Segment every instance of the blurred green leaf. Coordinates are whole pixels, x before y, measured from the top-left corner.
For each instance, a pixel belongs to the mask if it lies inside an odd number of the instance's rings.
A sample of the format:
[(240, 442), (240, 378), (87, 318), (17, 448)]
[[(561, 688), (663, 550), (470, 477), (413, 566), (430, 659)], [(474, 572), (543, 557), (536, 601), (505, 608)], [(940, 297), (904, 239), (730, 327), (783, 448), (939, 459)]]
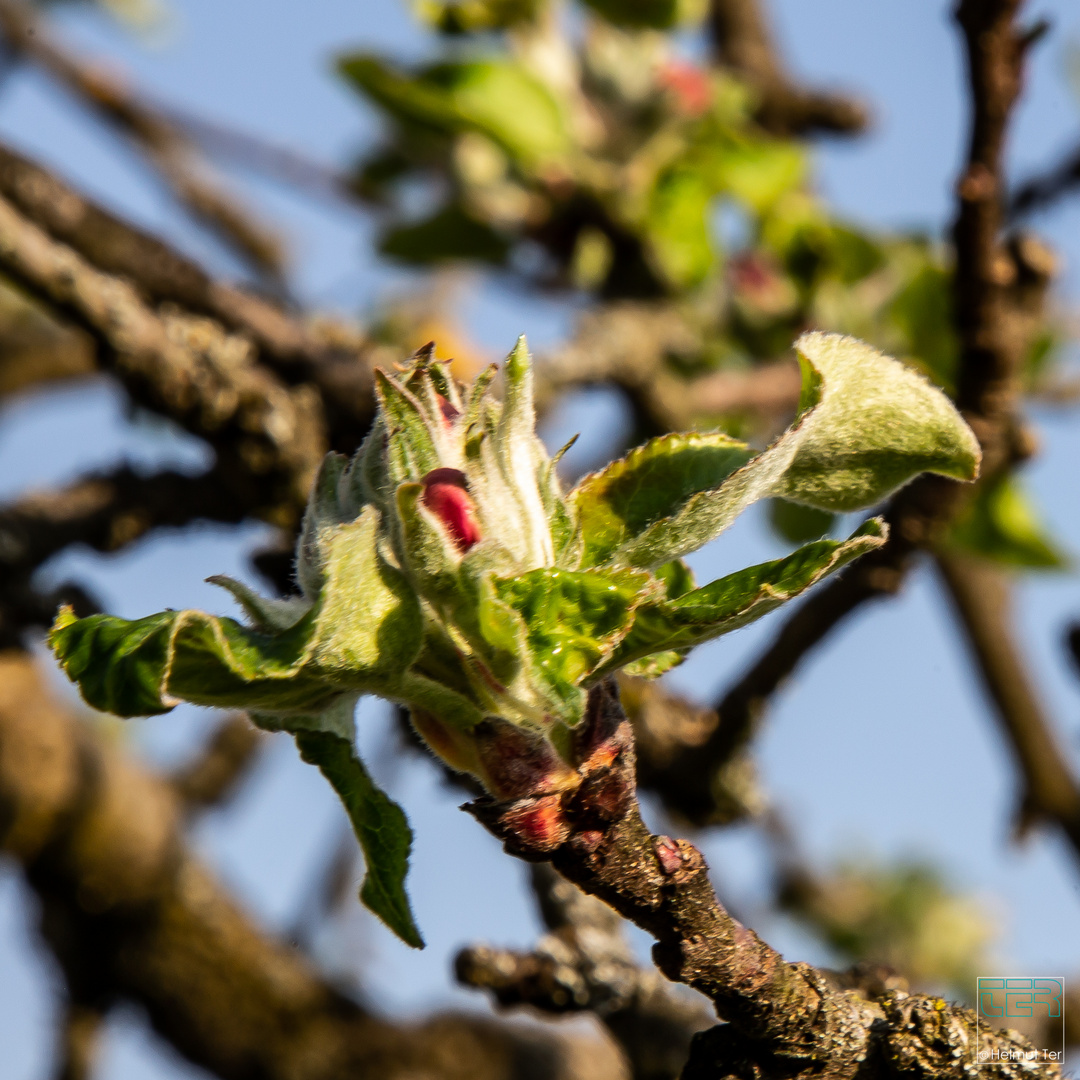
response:
[(716, 153), (713, 162), (713, 179), (718, 189), (731, 194), (759, 214), (767, 213), (783, 194), (801, 185), (806, 175), (806, 152), (796, 144), (782, 141), (760, 139), (727, 146)]
[(520, 65), (507, 60), (485, 59), (438, 63), (424, 69), (414, 76), (403, 74), (372, 54), (357, 54), (339, 61), (339, 70), (377, 104), (397, 120), (450, 134), (468, 130), (478, 131), (492, 138), (523, 166), (532, 167), (564, 157), (572, 146), (562, 109), (549, 90)]
[(898, 293), (886, 309), (886, 316), (903, 334), (906, 355), (912, 357), (938, 385), (950, 392), (955, 386), (955, 377), (959, 356), (959, 348), (953, 323), (951, 273), (929, 261)]
[(649, 250), (659, 275), (678, 291), (702, 282), (712, 269), (715, 258), (709, 229), (708, 212), (714, 193), (700, 173), (687, 169), (677, 169), (662, 175), (653, 190), (644, 228)]
[(422, 221), (395, 227), (385, 232), (379, 244), (380, 253), (414, 264), (423, 264), (453, 260), (473, 260), (501, 266), (505, 261), (510, 249), (510, 241), (485, 223), (477, 221), (456, 205), (448, 205)]
[(535, 19), (547, 0), (412, 0), (412, 6), (417, 15), (440, 32), (450, 34), (461, 34), (503, 29)]
[(994, 966), (987, 954), (997, 928), (986, 910), (975, 900), (948, 887), (938, 869), (921, 862), (904, 862), (888, 867), (865, 861), (844, 863), (828, 873), (810, 879), (794, 878), (781, 893), (781, 905), (841, 954), (843, 961), (886, 964), (911, 982), (915, 989), (949, 992), (969, 1001), (976, 976)]
[(680, 0), (581, 0), (585, 4), (614, 25), (633, 28), (670, 29), (680, 17)]
[(1070, 560), (1056, 540), (1047, 533), (1029, 497), (1017, 479), (1006, 475), (980, 488), (967, 510), (952, 526), (946, 541), (949, 546), (1013, 567), (1027, 569), (1061, 570), (1069, 568)]

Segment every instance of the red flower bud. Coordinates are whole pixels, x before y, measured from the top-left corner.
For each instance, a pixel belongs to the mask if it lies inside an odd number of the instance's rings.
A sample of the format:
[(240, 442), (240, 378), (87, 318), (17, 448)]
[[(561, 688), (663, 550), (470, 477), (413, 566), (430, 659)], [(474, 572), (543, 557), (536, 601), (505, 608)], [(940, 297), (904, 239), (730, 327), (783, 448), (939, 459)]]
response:
[(451, 468), (438, 468), (428, 473), (422, 480), (424, 491), (422, 497), (423, 505), (436, 516), (451, 535), (459, 552), (466, 552), (482, 537), (475, 513), (475, 506), (467, 490), (466, 478), (461, 471)]
[(708, 76), (702, 70), (691, 64), (684, 61), (673, 60), (663, 66), (658, 73), (659, 83), (673, 94), (680, 112), (690, 116), (700, 115), (708, 109), (712, 100), (712, 89)]

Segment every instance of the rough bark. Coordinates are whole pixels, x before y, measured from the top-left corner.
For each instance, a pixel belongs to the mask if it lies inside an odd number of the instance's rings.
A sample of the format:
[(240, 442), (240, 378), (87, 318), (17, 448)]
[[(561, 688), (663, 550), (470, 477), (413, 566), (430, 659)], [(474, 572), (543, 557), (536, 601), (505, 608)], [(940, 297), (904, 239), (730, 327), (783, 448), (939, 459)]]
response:
[[(667, 978), (686, 984), (708, 997), (727, 1024), (696, 1037), (685, 1076), (714, 1079), (729, 1076), (855, 1076), (867, 1069), (903, 1075), (909, 1080), (968, 1076), (978, 1051), (1011, 1051), (1028, 1045), (1014, 1033), (980, 1031), (974, 1012), (939, 1000), (889, 989), (874, 1001), (838, 988), (822, 973), (801, 963), (790, 963), (730, 915), (717, 900), (703, 856), (689, 841), (652, 835), (640, 817), (635, 792), (633, 735), (612, 680), (591, 690), (587, 715), (574, 741), (581, 783), (574, 791), (501, 802), (486, 796), (465, 807), (502, 841), (508, 852), (530, 861), (546, 861), (587, 894), (596, 896), (657, 939), (652, 956)], [(1024, 1075), (1028, 1065), (1001, 1060), (981, 1066), (995, 1080)], [(1055, 1066), (1046, 1065), (1047, 1076), (1060, 1075)]]

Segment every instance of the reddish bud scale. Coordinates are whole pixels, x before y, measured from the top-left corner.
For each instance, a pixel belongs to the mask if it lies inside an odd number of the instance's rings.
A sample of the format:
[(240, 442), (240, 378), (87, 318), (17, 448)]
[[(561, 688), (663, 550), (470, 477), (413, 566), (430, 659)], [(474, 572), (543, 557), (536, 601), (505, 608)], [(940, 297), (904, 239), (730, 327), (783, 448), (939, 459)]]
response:
[(486, 788), (499, 799), (517, 799), (575, 789), (581, 782), (580, 774), (562, 761), (548, 741), (538, 733), (528, 732), (503, 720), (492, 718), (481, 723), (472, 732), (483, 771), (482, 775)]
[(553, 851), (562, 845), (570, 836), (571, 828), (564, 814), (561, 795), (554, 794), (538, 798), (524, 799), (513, 804), (501, 817), (500, 823), (507, 838), (518, 843), (523, 851), (546, 853)]
[(682, 855), (676, 842), (670, 837), (662, 835), (654, 837), (654, 847), (661, 867), (665, 874), (672, 875), (682, 867)]
[(465, 476), (461, 471), (450, 468), (441, 468), (430, 471), (422, 480), (424, 491), (422, 497), (423, 505), (436, 516), (450, 534), (458, 550), (464, 554), (482, 538), (475, 512), (475, 505), (468, 493)]

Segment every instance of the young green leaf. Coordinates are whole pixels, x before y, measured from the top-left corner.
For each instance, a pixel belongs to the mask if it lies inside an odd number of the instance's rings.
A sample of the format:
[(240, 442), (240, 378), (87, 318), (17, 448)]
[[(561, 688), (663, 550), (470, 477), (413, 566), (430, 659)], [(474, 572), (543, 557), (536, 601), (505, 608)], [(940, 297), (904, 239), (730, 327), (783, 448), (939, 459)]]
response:
[(518, 63), (487, 59), (438, 63), (425, 69), (415, 76), (404, 75), (372, 54), (358, 54), (340, 61), (341, 72), (386, 112), (408, 124), (419, 125), (447, 133), (475, 130), (489, 137), (527, 168), (561, 158), (569, 151), (570, 139), (562, 108), (545, 85)]
[[(615, 648), (633, 623), (633, 607), (649, 593), (650, 577), (643, 572), (628, 570), (574, 572), (543, 568), (516, 577), (496, 581), (499, 597), (519, 613), (527, 629), (528, 651), (538, 676), (561, 702), (576, 705), (581, 694), (578, 686)], [(580, 718), (580, 712), (567, 711), (561, 718), (573, 726)]]
[(413, 835), (403, 810), (374, 783), (350, 740), (330, 731), (300, 730), (294, 735), (302, 757), (309, 764), (316, 764), (333, 787), (347, 810), (353, 829), (364, 853), (367, 871), (360, 893), (361, 901), (403, 941), (414, 948), (424, 948), (424, 942), (415, 923), (404, 884), (407, 873)]
[[(778, 496), (823, 510), (845, 512), (873, 505), (919, 473), (930, 472), (968, 481), (977, 477), (981, 454), (976, 438), (948, 399), (920, 375), (854, 338), (816, 332), (803, 335), (795, 344), (805, 376), (799, 419), (773, 445), (716, 485), (688, 493), (686, 488), (671, 488), (683, 501), (671, 500), (672, 509), (634, 529), (622, 514), (627, 529), (614, 545), (597, 546), (594, 559), (650, 567), (700, 548), (727, 528), (745, 508), (764, 497)], [(618, 476), (625, 463), (617, 462), (597, 476)], [(648, 443), (638, 451), (646, 459), (654, 453)], [(578, 487), (599, 483), (591, 476)]]
[(675, 433), (654, 438), (598, 472), (585, 476), (566, 498), (576, 512), (583, 540), (582, 567), (596, 566), (618, 559), (624, 549), (653, 524), (672, 522), (687, 500), (699, 492), (713, 490), (754, 455), (746, 445), (720, 432), (698, 433)]
[(886, 529), (880, 519), (872, 519), (846, 541), (823, 540), (805, 545), (785, 558), (744, 569), (672, 600), (646, 601), (636, 609), (633, 626), (609, 660), (599, 667), (593, 678), (610, 673), (627, 664), (669, 650), (684, 650), (745, 625), (766, 614), (856, 558), (882, 545), (886, 537)]

